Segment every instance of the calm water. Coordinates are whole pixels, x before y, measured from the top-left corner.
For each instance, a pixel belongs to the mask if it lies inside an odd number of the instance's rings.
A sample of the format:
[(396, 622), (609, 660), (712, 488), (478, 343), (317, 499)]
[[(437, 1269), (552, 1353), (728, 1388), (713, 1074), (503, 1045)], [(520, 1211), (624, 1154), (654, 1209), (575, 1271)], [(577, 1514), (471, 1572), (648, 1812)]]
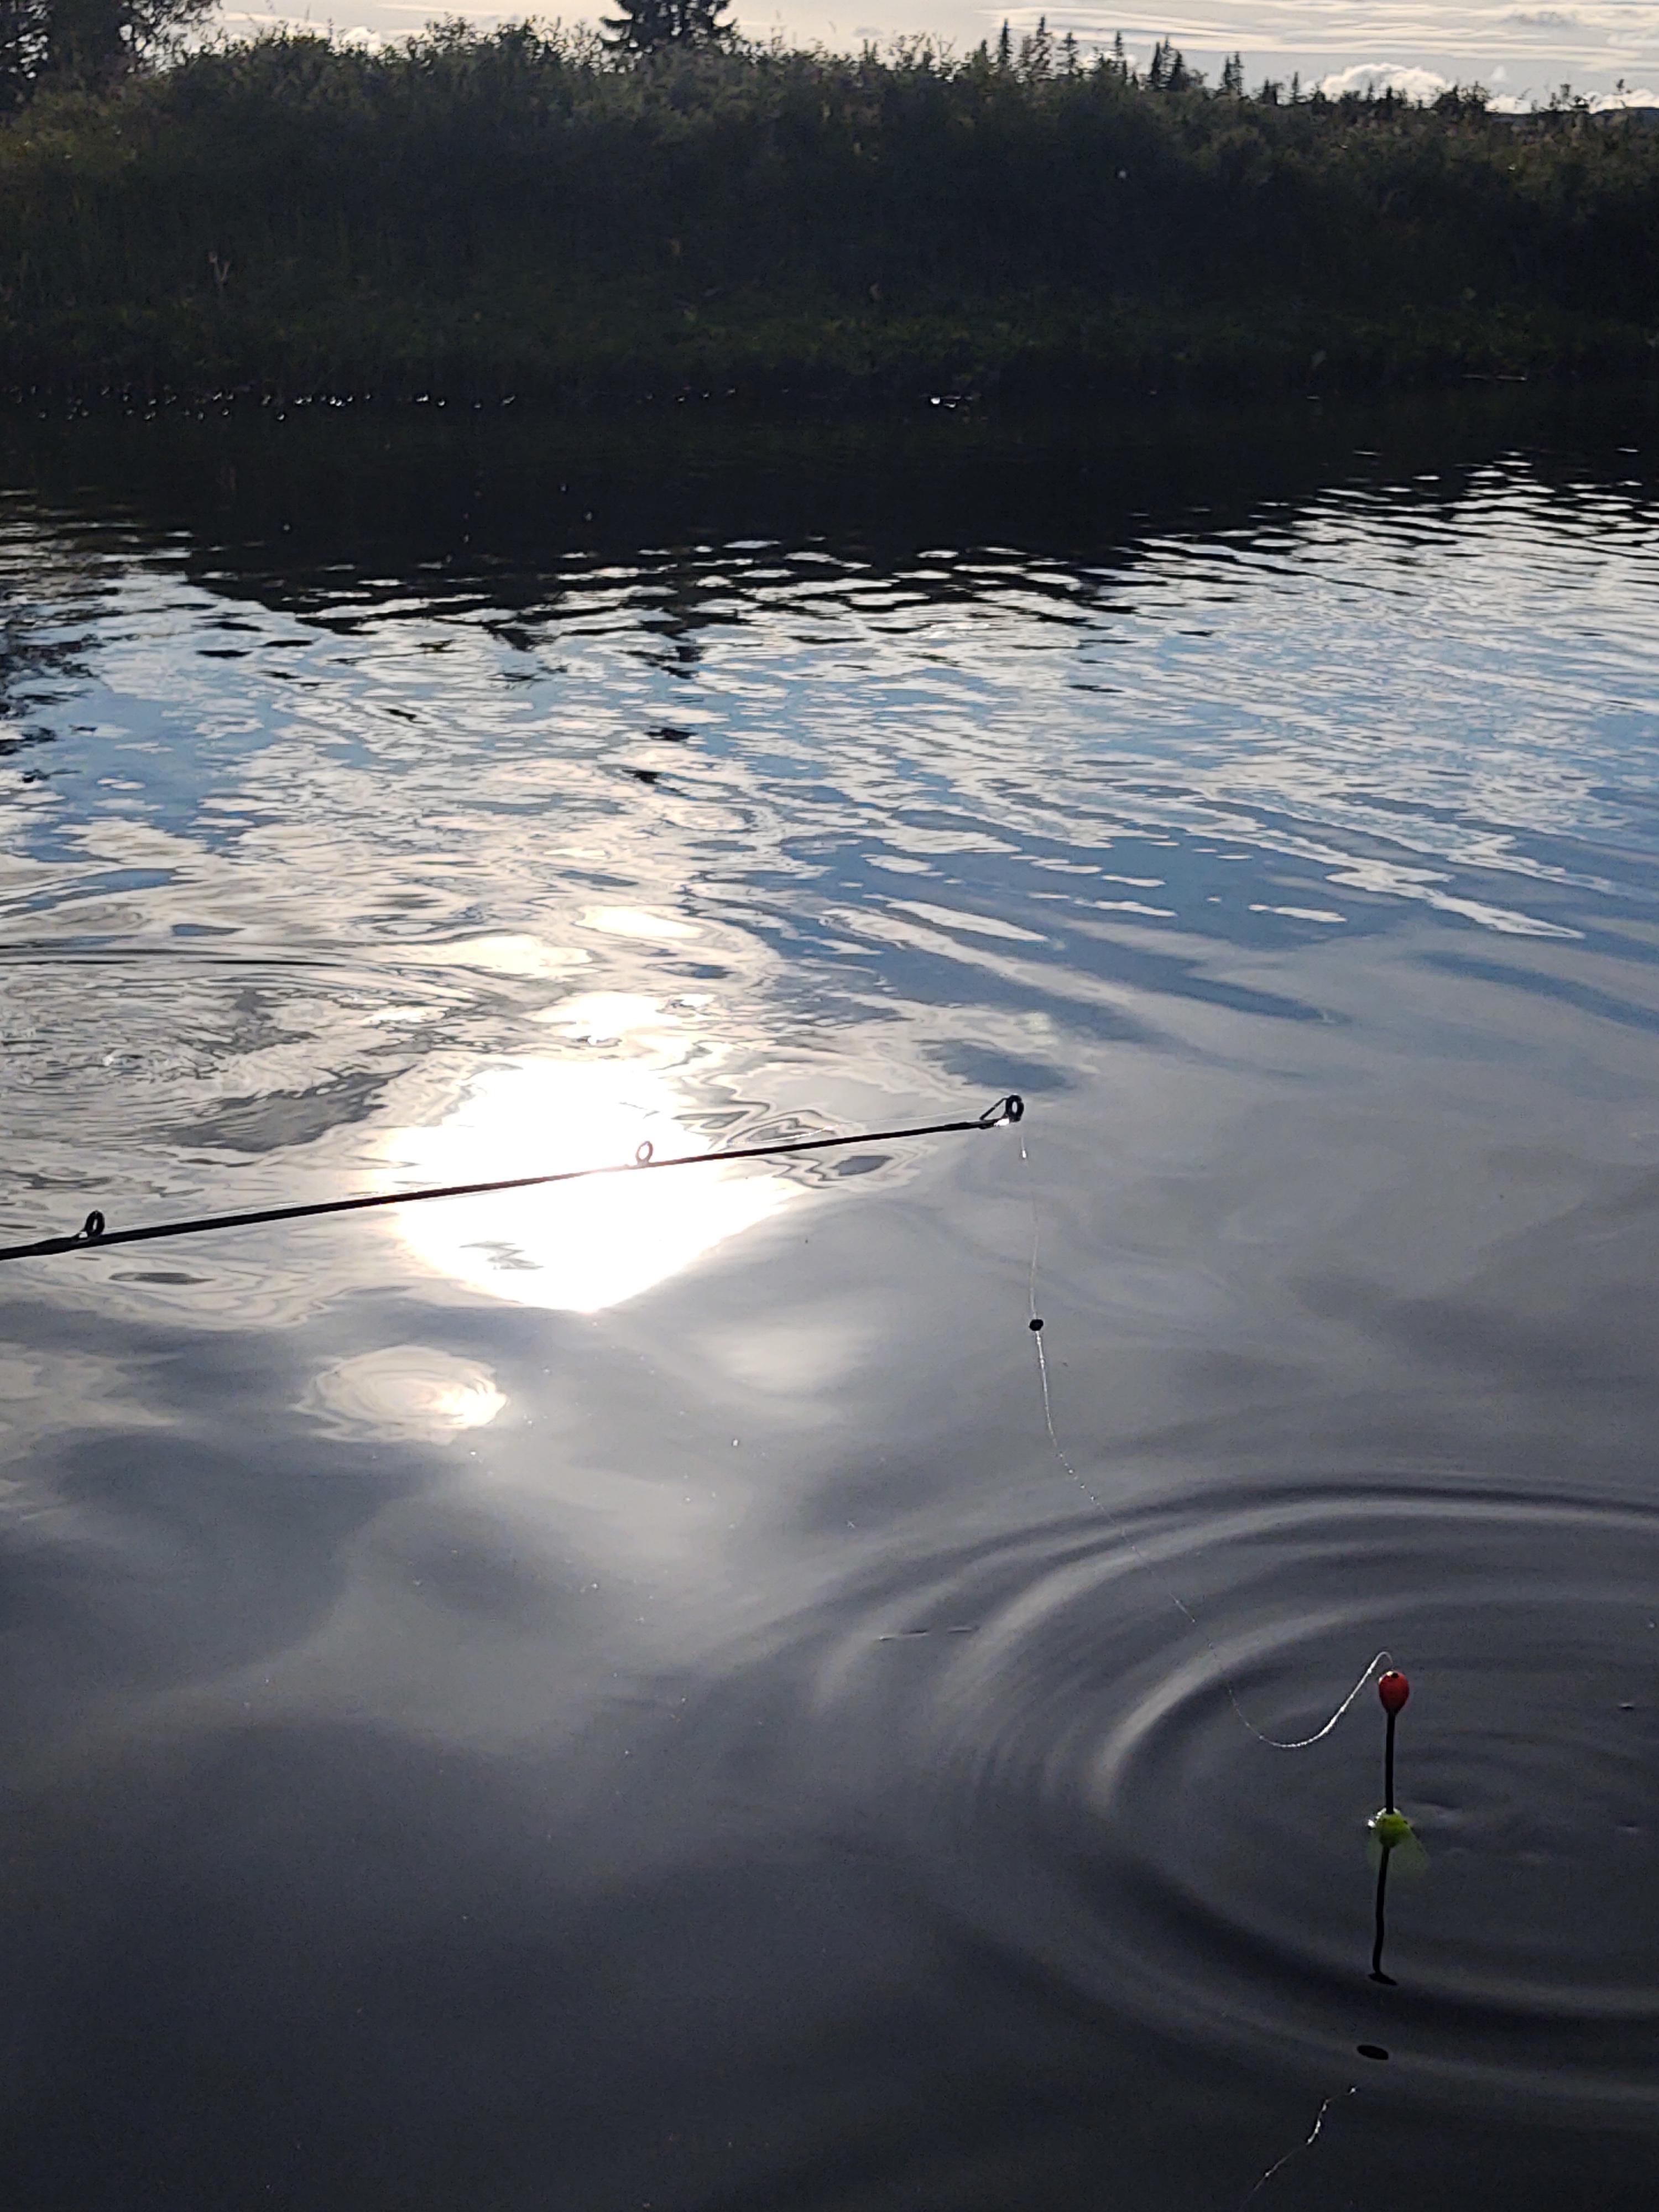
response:
[[(399, 2212), (1053, 2212), (1648, 2205), (1659, 2160), (1659, 422), (1639, 404), (1498, 398), (1364, 417), (1310, 407), (1261, 424), (1161, 416), (1111, 431), (565, 429), (498, 416), (11, 424), (0, 440), (1, 1241), (110, 1224), (956, 1115), (1023, 1091), (1022, 1129), (21, 1263), (0, 1269), (6, 2203), (16, 2207)], [(1412, 1677), (1399, 1777), (1428, 1865), (1390, 1878), (1386, 1986), (1370, 1978), (1381, 1720), (1371, 1693), (1303, 1751), (1382, 1646)], [(1026, 1322), (1046, 1324), (1055, 1451)]]

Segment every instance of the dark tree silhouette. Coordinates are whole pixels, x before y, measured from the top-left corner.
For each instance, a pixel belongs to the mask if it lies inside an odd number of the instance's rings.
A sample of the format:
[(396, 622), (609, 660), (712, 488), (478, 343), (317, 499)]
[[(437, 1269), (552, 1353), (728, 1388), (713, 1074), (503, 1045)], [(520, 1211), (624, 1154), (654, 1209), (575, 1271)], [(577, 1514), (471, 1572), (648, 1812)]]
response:
[(731, 0), (618, 0), (620, 14), (602, 18), (608, 46), (620, 54), (646, 57), (672, 46), (710, 46), (731, 37), (732, 27), (720, 21)]
[(148, 57), (172, 45), (183, 31), (210, 11), (215, 0), (0, 0), (0, 110), (22, 104), (38, 84), (51, 79), (91, 87), (106, 87), (126, 75)]
[(167, 69), (130, 69), (108, 88), (38, 104), (50, 127), (0, 123), (0, 387), (492, 392), (502, 388), (600, 398), (704, 389), (912, 391), (1144, 389), (1147, 380), (1304, 391), (1310, 356), (1323, 353), (1333, 379), (1413, 381), (1458, 373), (1649, 372), (1659, 319), (1659, 135), (1567, 100), (1522, 118), (1487, 112), (1473, 87), (1437, 106), (1274, 86), (1207, 90), (1164, 36), (1155, 56), (1032, 76), (991, 52), (839, 56), (727, 42), (657, 52), (645, 35), (633, 52), (599, 54), (585, 33), (447, 31), (374, 55), (290, 32), (188, 53)]
[(1053, 68), (1053, 41), (1044, 16), (1040, 16), (1035, 33), (1022, 40), (1019, 58), (1021, 76), (1030, 83), (1044, 82), (1051, 76)]

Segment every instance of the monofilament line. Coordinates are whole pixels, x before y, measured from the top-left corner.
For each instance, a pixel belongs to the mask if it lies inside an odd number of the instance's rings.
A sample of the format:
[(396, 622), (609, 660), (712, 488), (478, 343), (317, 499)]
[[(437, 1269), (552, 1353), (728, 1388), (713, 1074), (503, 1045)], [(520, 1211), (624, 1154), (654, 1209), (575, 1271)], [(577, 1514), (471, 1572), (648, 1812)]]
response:
[(1321, 2105), (1310, 2131), (1303, 2141), (1295, 2144), (1261, 2176), (1241, 2203), (1237, 2212), (1248, 2212), (1248, 2208), (1264, 2188), (1290, 2160), (1313, 2145), (1320, 2136), (1327, 2116), (1332, 2106), (1345, 2097), (1356, 2094), (1358, 2084), (1351, 2083), (1344, 2088), (1328, 2096)]
[[(1386, 1649), (1375, 1654), (1341, 1703), (1317, 1730), (1301, 1739), (1277, 1740), (1259, 1729), (1242, 1710), (1218, 1650), (1192, 1609), (1153, 1567), (1132, 1536), (1121, 1532), (1121, 1540), (1205, 1644), (1218, 1668), (1222, 1686), (1237, 1719), (1249, 1733), (1267, 1747), (1296, 1752), (1320, 1742), (1334, 1730), (1374, 1676), (1392, 1662)], [(1045, 1321), (1037, 1310), (1041, 1221), (1035, 1190), (1030, 1196), (1032, 1237), (1028, 1290), (1029, 1329), (1035, 1351), (1045, 1430), (1056, 1462), (1098, 1513), (1109, 1519), (1103, 1502), (1084, 1478), (1060, 1440), (1054, 1415), (1054, 1399), (1044, 1343)], [(1029, 1170), (1031, 1163), (1024, 1130), (1018, 1138), (1021, 1164)]]

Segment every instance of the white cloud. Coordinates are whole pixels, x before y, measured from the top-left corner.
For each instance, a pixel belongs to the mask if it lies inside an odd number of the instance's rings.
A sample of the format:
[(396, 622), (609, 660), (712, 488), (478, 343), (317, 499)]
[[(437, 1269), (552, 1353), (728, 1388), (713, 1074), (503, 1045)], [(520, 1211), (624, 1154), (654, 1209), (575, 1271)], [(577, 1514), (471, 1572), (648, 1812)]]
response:
[[(331, 21), (320, 21), (310, 15), (291, 15), (277, 13), (226, 10), (218, 20), (234, 29), (258, 33), (275, 32), (324, 39), (337, 46), (359, 48), (370, 52), (380, 52), (387, 42), (382, 32), (363, 24), (340, 29)], [(430, 15), (429, 7), (423, 9), (423, 15)]]
[(1321, 79), (1318, 88), (1329, 100), (1351, 93), (1364, 94), (1390, 91), (1413, 102), (1427, 103), (1451, 88), (1450, 80), (1427, 68), (1378, 64), (1359, 64)]
[[(1451, 88), (1449, 79), (1426, 68), (1372, 64), (1358, 64), (1323, 77), (1318, 87), (1327, 98), (1340, 98), (1343, 94), (1391, 91), (1412, 101), (1427, 103)], [(1659, 89), (1620, 86), (1612, 91), (1593, 94), (1587, 101), (1591, 112), (1601, 113), (1632, 109), (1659, 108)], [(1489, 102), (1492, 112), (1502, 114), (1528, 113), (1537, 102), (1526, 93), (1498, 94)]]

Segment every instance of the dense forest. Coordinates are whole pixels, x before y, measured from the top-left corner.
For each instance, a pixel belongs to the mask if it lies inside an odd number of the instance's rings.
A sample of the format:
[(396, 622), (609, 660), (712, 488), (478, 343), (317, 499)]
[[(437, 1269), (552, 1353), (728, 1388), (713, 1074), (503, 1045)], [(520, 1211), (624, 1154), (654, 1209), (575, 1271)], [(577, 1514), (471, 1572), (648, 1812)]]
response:
[(1477, 91), (1417, 107), (1389, 96), (1329, 100), (1269, 83), (1248, 91), (1234, 64), (1210, 87), (1164, 46), (1146, 70), (1039, 35), (952, 58), (920, 42), (878, 57), (761, 49), (717, 35), (648, 46), (516, 27), (485, 36), (450, 26), (378, 54), (292, 34), (175, 54), (161, 66), (16, 73), (0, 128), (0, 385), (15, 391), (501, 397), (544, 392), (594, 400), (711, 393), (927, 394), (1313, 387), (1651, 366), (1659, 354), (1659, 134), (1568, 100), (1525, 118), (1494, 116)]

